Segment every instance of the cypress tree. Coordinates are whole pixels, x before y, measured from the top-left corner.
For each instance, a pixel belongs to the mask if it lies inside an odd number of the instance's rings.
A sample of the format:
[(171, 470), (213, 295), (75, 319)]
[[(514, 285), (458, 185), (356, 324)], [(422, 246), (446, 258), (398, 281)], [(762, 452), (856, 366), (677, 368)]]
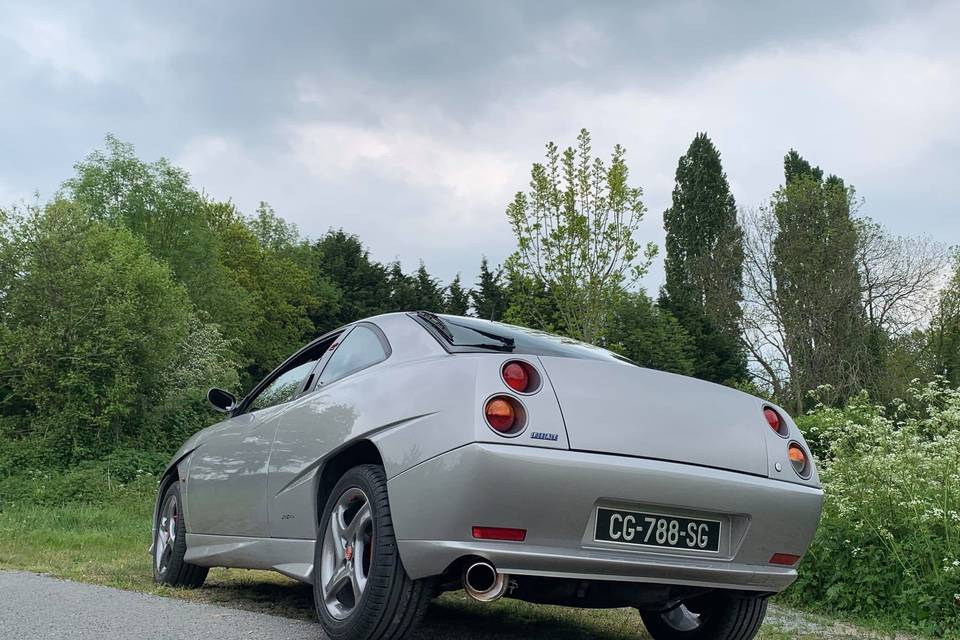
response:
[(727, 382), (744, 379), (748, 376), (745, 353), (741, 343), (739, 326), (743, 259), (742, 231), (738, 224), (736, 204), (722, 166), (719, 152), (705, 133), (699, 133), (679, 161), (671, 207), (664, 212), (666, 235), (666, 282), (661, 292), (660, 304), (674, 315), (694, 341), (694, 376), (716, 382)]

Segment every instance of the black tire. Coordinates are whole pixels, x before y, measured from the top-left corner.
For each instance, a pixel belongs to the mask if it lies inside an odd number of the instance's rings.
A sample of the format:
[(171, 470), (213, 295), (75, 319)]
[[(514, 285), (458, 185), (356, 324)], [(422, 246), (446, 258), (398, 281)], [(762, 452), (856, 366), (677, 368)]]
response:
[(641, 617), (651, 637), (656, 640), (750, 640), (757, 634), (765, 616), (767, 607), (767, 597), (747, 594), (732, 594), (719, 592), (684, 603), (671, 610), (660, 612), (641, 611)]
[[(351, 468), (341, 478), (331, 492), (321, 515), (314, 557), (314, 599), (318, 618), (327, 636), (333, 640), (400, 640), (407, 637), (423, 617), (433, 596), (433, 583), (431, 579), (413, 580), (408, 576), (401, 562), (393, 528), (387, 492), (387, 483), (383, 468), (367, 464)], [(360, 571), (366, 570), (366, 581), (359, 598), (348, 612), (339, 611), (339, 618), (329, 611), (322, 572), (324, 541), (330, 534), (331, 518), (342, 499), (358, 490), (364, 495), (360, 499), (370, 505), (369, 539), (362, 546)], [(333, 559), (328, 548), (328, 566), (344, 562), (340, 559)], [(348, 562), (355, 558), (352, 550), (346, 555)], [(347, 600), (353, 600), (351, 592), (347, 592)], [(338, 536), (336, 543), (344, 539)]]
[[(202, 585), (208, 574), (209, 568), (190, 564), (184, 561), (186, 550), (186, 525), (178, 482), (173, 482), (165, 491), (160, 501), (155, 523), (153, 555), (154, 581), (160, 584), (189, 588), (196, 588)], [(169, 515), (167, 510), (172, 504), (175, 509), (173, 520), (173, 544), (169, 544)]]

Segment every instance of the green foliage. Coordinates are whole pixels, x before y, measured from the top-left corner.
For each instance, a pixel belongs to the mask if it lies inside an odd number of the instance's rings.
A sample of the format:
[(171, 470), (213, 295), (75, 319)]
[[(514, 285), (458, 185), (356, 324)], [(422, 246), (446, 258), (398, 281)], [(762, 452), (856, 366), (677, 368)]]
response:
[[(613, 149), (609, 165), (592, 155), (591, 135), (584, 128), (577, 137), (577, 148), (568, 148), (561, 153), (553, 142), (546, 144), (546, 164), (535, 163), (531, 171), (530, 193), (518, 192), (505, 212), (517, 239), (518, 249), (506, 262), (512, 280), (520, 285), (513, 296), (532, 296), (543, 290), (552, 300), (560, 331), (588, 342), (598, 341), (609, 321), (611, 304), (621, 292), (637, 281), (645, 272), (656, 252), (655, 245), (641, 246), (633, 237), (645, 210), (641, 199), (642, 189), (630, 185), (624, 149), (617, 144)], [(539, 305), (517, 304), (536, 313)], [(541, 317), (538, 326), (545, 327), (549, 319)]]
[(510, 305), (509, 295), (503, 282), (503, 271), (499, 267), (495, 270), (490, 270), (487, 258), (483, 256), (481, 260), (479, 279), (470, 294), (473, 306), (477, 317), (488, 320), (495, 321), (499, 320), (503, 317)]
[[(412, 309), (438, 312), (443, 310), (445, 305), (443, 290), (436, 279), (429, 274), (423, 261), (421, 261), (414, 277), (414, 290), (416, 297), (415, 305)], [(404, 310), (398, 307), (397, 310)]]
[(34, 210), (8, 232), (11, 242), (7, 249), (17, 258), (18, 272), (5, 283), (4, 314), (2, 388), (6, 422), (16, 424), (16, 435), (39, 437), (66, 462), (89, 458), (136, 436), (153, 399), (163, 396), (163, 373), (169, 370), (189, 329), (190, 305), (183, 288), (174, 281), (168, 268), (150, 256), (143, 242), (126, 229), (93, 221), (83, 208), (67, 201), (56, 201), (44, 210)]
[(642, 366), (690, 376), (695, 370), (695, 345), (678, 321), (668, 311), (658, 308), (645, 293), (624, 294), (617, 302), (608, 334), (607, 347), (625, 356)]
[(933, 371), (946, 377), (953, 386), (960, 386), (960, 251), (954, 257), (954, 274), (950, 282), (939, 294), (936, 307), (927, 336), (928, 347)]
[(787, 594), (789, 601), (828, 610), (870, 616), (910, 625), (933, 635), (960, 635), (960, 491), (960, 390), (948, 387), (941, 380), (913, 387), (908, 398), (891, 411), (870, 403), (865, 394), (854, 397), (843, 410), (821, 405), (798, 421), (819, 459), (820, 473), (825, 492), (824, 510), (815, 542), (799, 571), (800, 578)]
[(222, 324), (230, 319), (233, 303), (230, 276), (219, 263), (218, 240), (215, 230), (210, 223), (207, 200), (191, 186), (188, 173), (163, 159), (148, 164), (136, 157), (132, 146), (108, 135), (105, 141), (106, 150), (95, 150), (83, 161), (75, 165), (76, 175), (63, 184), (63, 195), (76, 203), (94, 220), (116, 226), (124, 226), (144, 241), (152, 254), (169, 265), (178, 281), (185, 286), (194, 304)]
[(471, 290), (464, 289), (461, 283), (460, 274), (458, 273), (448, 287), (445, 293), (444, 309), (446, 313), (454, 315), (466, 316), (469, 310)]
[(321, 333), (360, 319), (385, 312), (389, 308), (390, 288), (386, 269), (381, 264), (370, 259), (369, 253), (357, 236), (348, 234), (341, 229), (329, 232), (312, 246), (315, 263), (315, 277), (323, 277), (334, 283), (339, 292), (339, 304), (327, 308), (326, 313), (312, 316), (314, 324)]
[(828, 384), (835, 391), (830, 403), (836, 403), (863, 387), (866, 349), (864, 336), (868, 334), (862, 311), (860, 277), (857, 265), (858, 235), (851, 214), (855, 196), (839, 177), (830, 176), (824, 180), (820, 169), (812, 167), (792, 150), (785, 158), (786, 183), (774, 196), (773, 206), (779, 230), (773, 244), (773, 268), (783, 327), (785, 349), (791, 356), (790, 404), (795, 411), (802, 411), (804, 394), (818, 385)]
[(255, 215), (247, 221), (247, 225), (257, 240), (259, 245), (262, 249), (278, 253), (292, 248), (300, 243), (300, 235), (296, 225), (287, 222), (278, 216), (273, 208), (267, 202), (261, 202), (256, 211)]
[(239, 360), (244, 367), (240, 381), (240, 388), (247, 389), (272, 370), (298, 346), (318, 332), (313, 320), (336, 314), (340, 293), (312, 266), (310, 249), (292, 241), (292, 235), (282, 239), (283, 234), (277, 231), (284, 223), (271, 220), (272, 212), (262, 207), (257, 217), (251, 221), (244, 218), (229, 204), (212, 205), (212, 223), (217, 232), (222, 266), (230, 275), (227, 284), (236, 283), (234, 321), (226, 325), (217, 323), (224, 338), (237, 348)]
[(742, 232), (737, 221), (737, 208), (722, 167), (719, 152), (704, 132), (695, 137), (688, 150), (679, 160), (671, 207), (663, 213), (666, 233), (665, 282), (660, 303), (675, 316), (693, 339), (696, 353), (692, 374), (700, 378), (720, 383), (747, 377), (746, 357), (741, 342), (739, 325), (742, 275), (744, 258)]

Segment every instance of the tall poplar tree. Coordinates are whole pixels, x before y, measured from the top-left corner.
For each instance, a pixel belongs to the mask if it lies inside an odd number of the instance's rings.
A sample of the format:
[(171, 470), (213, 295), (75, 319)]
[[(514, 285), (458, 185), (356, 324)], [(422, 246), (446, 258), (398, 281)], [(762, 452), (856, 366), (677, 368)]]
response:
[(747, 377), (746, 356), (741, 342), (739, 325), (743, 258), (742, 231), (738, 225), (736, 204), (722, 166), (719, 152), (705, 133), (698, 133), (678, 164), (671, 207), (664, 212), (666, 256), (665, 261), (666, 281), (661, 294), (661, 305), (672, 313), (694, 341), (694, 376), (716, 382), (741, 380)]
[(821, 392), (821, 398), (829, 402), (838, 402), (862, 388), (869, 365), (866, 339), (870, 332), (864, 317), (861, 296), (861, 280), (857, 265), (858, 233), (851, 212), (855, 199), (853, 187), (847, 187), (842, 179), (833, 175), (824, 178), (822, 169), (811, 165), (792, 149), (785, 157), (785, 184), (773, 195), (773, 210), (779, 230), (773, 244), (773, 270), (783, 327), (785, 351), (790, 354), (790, 400), (794, 410), (803, 410), (806, 392), (821, 385), (830, 385), (833, 392)]

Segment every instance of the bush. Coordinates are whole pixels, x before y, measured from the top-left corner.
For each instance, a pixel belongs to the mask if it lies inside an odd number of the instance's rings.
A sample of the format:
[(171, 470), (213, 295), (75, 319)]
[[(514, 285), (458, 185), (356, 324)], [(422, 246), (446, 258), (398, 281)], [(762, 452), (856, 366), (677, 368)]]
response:
[(19, 417), (17, 436), (42, 437), (48, 451), (57, 453), (62, 464), (98, 457), (136, 435), (154, 398), (163, 393), (163, 374), (174, 360), (188, 330), (191, 308), (184, 289), (175, 282), (168, 267), (150, 256), (144, 243), (126, 229), (92, 221), (87, 213), (68, 202), (58, 201), (19, 220), (8, 233), (12, 241), (4, 247), (5, 259), (18, 267), (4, 274), (2, 350), (7, 362), (0, 383), (5, 395), (6, 416)]
[(801, 569), (799, 580), (784, 597), (795, 604), (885, 619), (933, 634), (960, 637), (960, 428), (960, 390), (946, 388), (940, 380), (923, 386), (913, 386), (906, 402), (898, 402), (892, 410), (870, 403), (864, 394), (853, 398), (843, 410), (821, 406), (797, 421), (818, 457), (826, 500), (818, 534)]

